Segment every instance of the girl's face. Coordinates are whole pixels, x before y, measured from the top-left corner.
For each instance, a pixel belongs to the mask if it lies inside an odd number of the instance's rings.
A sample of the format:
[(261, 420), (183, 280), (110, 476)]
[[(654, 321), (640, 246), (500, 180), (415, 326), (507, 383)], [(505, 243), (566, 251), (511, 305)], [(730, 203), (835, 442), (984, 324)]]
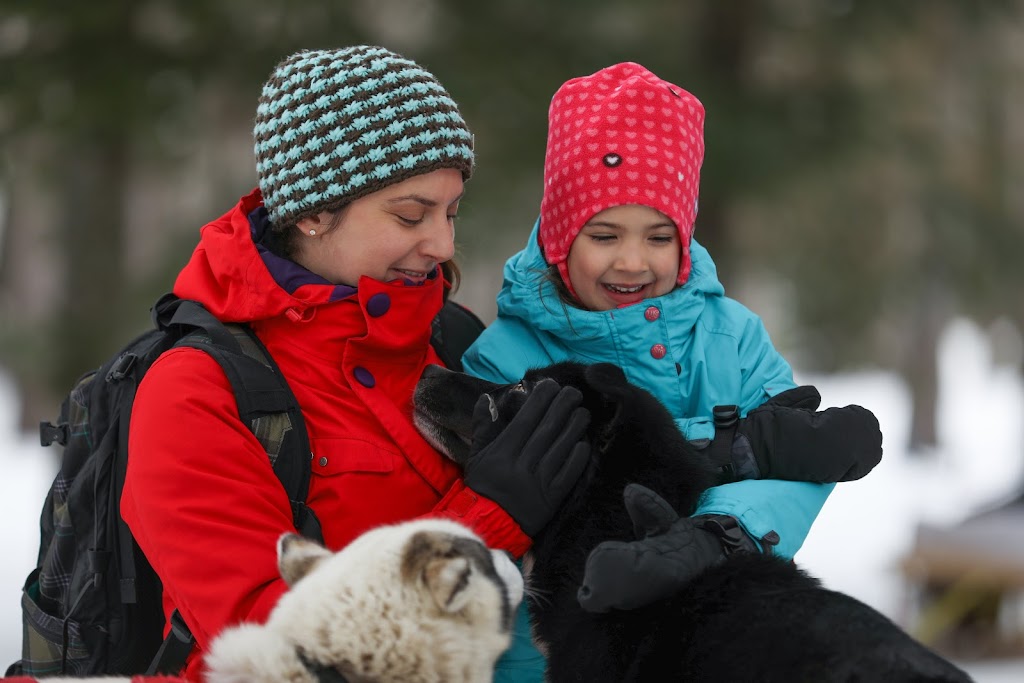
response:
[[(325, 212), (299, 221), (297, 227), (301, 233), (295, 259), (300, 265), (335, 284), (357, 285), (360, 277), (364, 275), (383, 282), (398, 279), (422, 282), (441, 264), (454, 256), (454, 223), (464, 186), (460, 171), (453, 169), (439, 169), (395, 184), (353, 201), (337, 213)], [(315, 235), (308, 234), (311, 229), (316, 231)]]
[(677, 228), (673, 221), (657, 210), (643, 205), (622, 205), (599, 212), (586, 222), (573, 242), (567, 258), (568, 276), (583, 308), (595, 311), (604, 311), (666, 294), (674, 288), (679, 271), (681, 246)]

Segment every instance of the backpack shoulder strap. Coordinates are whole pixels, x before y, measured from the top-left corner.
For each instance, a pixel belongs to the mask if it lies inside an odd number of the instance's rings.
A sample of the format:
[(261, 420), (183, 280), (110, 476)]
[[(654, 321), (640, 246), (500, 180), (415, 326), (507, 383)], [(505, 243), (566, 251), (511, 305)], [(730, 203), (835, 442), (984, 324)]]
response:
[(469, 309), (451, 300), (447, 300), (432, 323), (431, 343), (439, 357), (448, 369), (462, 372), (463, 368), (461, 360), (462, 356), (485, 328), (484, 323)]
[[(199, 307), (203, 314), (216, 322), (205, 321), (198, 330), (183, 337), (178, 345), (201, 349), (213, 357), (222, 368), (233, 389), (240, 418), (262, 444), (276, 475), (289, 495), (295, 527), (303, 536), (322, 542), (322, 532), (314, 513), (306, 505), (311, 474), (309, 440), (300, 407), (284, 376), (265, 347), (248, 325), (236, 323), (223, 324)], [(195, 314), (182, 306), (177, 313), (184, 311), (189, 319)]]
[(300, 407), (284, 376), (265, 347), (248, 325), (233, 323), (224, 326), (242, 353), (207, 341), (207, 336), (191, 335), (182, 340), (181, 344), (203, 349), (219, 362), (233, 388), (240, 417), (264, 447), (275, 473), (289, 495), (296, 529), (304, 536), (322, 542), (322, 532), (314, 513), (306, 505), (311, 474), (309, 439)]
[[(222, 368), (232, 387), (240, 417), (264, 447), (275, 473), (288, 493), (296, 529), (304, 536), (322, 542), (322, 532), (318, 519), (306, 503), (311, 473), (309, 440), (299, 405), (273, 358), (249, 326), (237, 323), (222, 323), (198, 303), (168, 294), (161, 298), (153, 308), (154, 323), (159, 329), (171, 331), (180, 336), (177, 345), (201, 349), (215, 359)], [(176, 610), (171, 616), (171, 630), (147, 670), (147, 675), (176, 673), (181, 670), (195, 642), (190, 629)]]

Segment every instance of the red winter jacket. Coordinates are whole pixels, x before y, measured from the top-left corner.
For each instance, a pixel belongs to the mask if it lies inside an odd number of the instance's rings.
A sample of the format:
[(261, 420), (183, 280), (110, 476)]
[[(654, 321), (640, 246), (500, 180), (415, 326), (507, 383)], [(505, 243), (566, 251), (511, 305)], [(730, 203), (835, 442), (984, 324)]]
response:
[[(279, 365), (301, 407), (311, 442), (313, 474), (307, 502), (321, 521), (325, 543), (337, 550), (371, 527), (421, 516), (446, 516), (467, 523), (491, 545), (521, 555), (530, 541), (502, 508), (462, 486), (459, 469), (430, 446), (411, 424), (411, 394), (424, 366), (441, 363), (429, 343), (430, 322), (442, 305), (443, 282), (440, 275), (420, 287), (361, 278), (357, 290), (329, 284), (295, 264), (258, 251), (253, 239), (263, 210), (256, 190), (225, 215), (203, 228), (199, 245), (176, 281), (174, 292), (180, 297), (198, 300), (222, 321), (248, 321)], [(288, 499), (259, 442), (239, 418), (233, 393), (219, 365), (203, 351), (180, 347), (167, 352), (155, 362), (140, 384), (130, 423), (128, 470), (120, 510), (163, 584), (165, 615), (178, 608), (203, 649), (222, 628), (243, 621), (264, 621), (286, 587), (276, 569), (276, 542), (283, 532), (295, 531)], [(199, 681), (200, 658), (194, 654), (184, 675)]]

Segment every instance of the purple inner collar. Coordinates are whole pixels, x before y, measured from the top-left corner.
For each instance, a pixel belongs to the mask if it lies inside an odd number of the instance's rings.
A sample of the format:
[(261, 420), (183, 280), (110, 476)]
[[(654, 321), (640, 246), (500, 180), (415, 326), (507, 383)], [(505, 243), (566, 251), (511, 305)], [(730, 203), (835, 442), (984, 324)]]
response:
[[(248, 218), (252, 237), (258, 252), (271, 275), (280, 287), (292, 295), (300, 287), (307, 284), (333, 285), (328, 280), (312, 272), (293, 261), (276, 255), (262, 244), (263, 239), (270, 229), (271, 225), (267, 210), (262, 205), (249, 212)], [(328, 301), (336, 301), (356, 294), (357, 288), (342, 284), (334, 286)]]

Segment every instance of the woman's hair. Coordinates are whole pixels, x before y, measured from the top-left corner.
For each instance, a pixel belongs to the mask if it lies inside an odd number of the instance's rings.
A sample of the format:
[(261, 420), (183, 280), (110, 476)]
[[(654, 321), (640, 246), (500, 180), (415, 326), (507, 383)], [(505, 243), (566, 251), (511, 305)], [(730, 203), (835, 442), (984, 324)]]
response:
[(279, 257), (294, 261), (298, 243), (299, 236), (298, 231), (294, 226), (280, 226), (271, 224), (261, 240), (261, 244), (274, 254)]
[(457, 263), (454, 258), (440, 264), (441, 269), (444, 276), (451, 285), (450, 289), (445, 287), (444, 298), (446, 301), (450, 295), (455, 293), (458, 289), (461, 281), (461, 271)]

